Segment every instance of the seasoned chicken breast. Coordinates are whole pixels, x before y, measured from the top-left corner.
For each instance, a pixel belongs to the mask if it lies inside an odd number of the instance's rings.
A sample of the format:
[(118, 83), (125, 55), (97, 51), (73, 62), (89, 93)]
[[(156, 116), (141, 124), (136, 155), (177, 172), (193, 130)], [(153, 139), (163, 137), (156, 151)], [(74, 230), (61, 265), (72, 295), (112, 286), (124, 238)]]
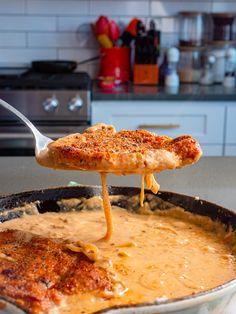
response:
[(54, 240), (26, 232), (15, 230), (0, 231), (0, 287), (1, 295), (12, 300), (21, 307), (31, 313), (48, 313), (51, 308), (60, 303), (61, 299), (64, 295), (76, 294), (95, 291), (98, 293), (112, 290), (112, 282), (107, 272), (102, 268), (97, 266), (82, 253), (77, 253), (70, 251), (60, 239)]
[(168, 169), (180, 168), (186, 165), (195, 163), (200, 157), (202, 153), (197, 140), (190, 136), (181, 136), (173, 139), (167, 136), (159, 136), (153, 133), (143, 130), (130, 131), (128, 130), (123, 130), (116, 132), (113, 126), (104, 124), (99, 124), (87, 129), (83, 134), (77, 133), (59, 139), (49, 144), (47, 154), (38, 157), (38, 162), (42, 165), (54, 168), (65, 169), (72, 169), (94, 171), (119, 174), (149, 174)]

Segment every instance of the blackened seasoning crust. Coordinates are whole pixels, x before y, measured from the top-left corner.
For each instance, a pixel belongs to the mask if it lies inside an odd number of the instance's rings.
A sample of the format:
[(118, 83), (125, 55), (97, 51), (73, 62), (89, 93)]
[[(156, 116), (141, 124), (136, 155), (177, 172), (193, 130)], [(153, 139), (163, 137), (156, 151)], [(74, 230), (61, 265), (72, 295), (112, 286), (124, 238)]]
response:
[(47, 313), (54, 306), (59, 304), (63, 295), (68, 295), (76, 293), (88, 292), (96, 290), (105, 291), (110, 291), (112, 288), (112, 283), (106, 271), (102, 268), (96, 266), (82, 253), (75, 253), (68, 249), (62, 241), (43, 237), (26, 232), (15, 230), (0, 231), (0, 287), (1, 295), (7, 297), (24, 309), (34, 314), (42, 312)]
[(38, 158), (39, 164), (50, 167), (65, 169), (73, 169), (114, 173), (119, 174), (127, 174), (131, 173), (144, 174), (153, 173), (168, 169), (180, 168), (186, 165), (194, 163), (198, 161), (202, 154), (200, 146), (196, 139), (187, 135), (181, 136), (174, 139), (167, 136), (159, 136), (148, 131), (142, 130), (131, 131), (127, 130), (122, 130), (117, 133), (112, 126), (104, 124), (98, 124), (88, 129), (82, 134), (73, 134), (59, 139), (49, 144), (47, 154)]

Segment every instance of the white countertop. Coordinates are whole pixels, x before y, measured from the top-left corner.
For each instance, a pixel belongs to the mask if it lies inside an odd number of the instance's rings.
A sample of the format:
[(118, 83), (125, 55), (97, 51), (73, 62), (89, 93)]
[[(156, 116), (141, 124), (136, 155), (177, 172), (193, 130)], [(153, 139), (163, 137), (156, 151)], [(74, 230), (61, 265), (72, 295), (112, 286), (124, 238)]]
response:
[[(222, 206), (236, 210), (236, 157), (203, 157), (196, 165), (190, 166), (179, 170), (162, 172), (156, 176), (162, 190), (167, 190), (195, 196), (217, 203)], [(75, 181), (81, 184), (92, 185), (100, 185), (100, 179), (97, 173), (93, 173), (76, 171), (57, 171), (39, 166), (33, 157), (0, 157), (0, 194), (6, 194), (50, 187), (67, 185), (71, 181)], [(108, 184), (112, 185), (127, 186), (139, 186), (141, 181), (139, 176), (129, 176), (123, 177), (111, 175), (108, 178)]]

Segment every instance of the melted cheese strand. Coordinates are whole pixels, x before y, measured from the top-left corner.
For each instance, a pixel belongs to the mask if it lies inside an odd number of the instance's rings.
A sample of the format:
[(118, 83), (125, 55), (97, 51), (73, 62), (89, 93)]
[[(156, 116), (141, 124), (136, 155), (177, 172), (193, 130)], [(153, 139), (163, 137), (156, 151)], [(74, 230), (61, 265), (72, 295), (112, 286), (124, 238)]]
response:
[(111, 206), (107, 189), (106, 182), (106, 173), (100, 173), (101, 177), (102, 185), (102, 193), (103, 205), (106, 222), (107, 229), (106, 234), (103, 239), (108, 240), (110, 240), (113, 232), (113, 223), (112, 219)]
[[(110, 240), (112, 236), (113, 230), (112, 211), (108, 193), (107, 191), (106, 178), (106, 173), (100, 173), (101, 177), (102, 185), (102, 195), (104, 211), (106, 221), (107, 229), (106, 234), (103, 239), (108, 240)], [(146, 182), (147, 186), (152, 192), (156, 194), (159, 190), (160, 186), (159, 185), (156, 181), (153, 174), (148, 174), (146, 175), (142, 175), (141, 177), (141, 181), (140, 202), (140, 206), (143, 207), (145, 194), (144, 193), (144, 182)]]
[(141, 184), (140, 199), (140, 206), (143, 207), (144, 199), (144, 181), (145, 175), (142, 175), (141, 178)]
[(158, 190), (159, 192), (160, 187), (161, 186), (157, 183), (153, 174), (148, 174), (146, 175), (145, 176), (145, 181), (148, 188), (149, 189), (155, 194), (157, 194)]
[(80, 253), (81, 252), (87, 256), (91, 261), (97, 261), (100, 254), (98, 247), (91, 243), (87, 243), (89, 244), (80, 244), (76, 245), (72, 244), (67, 244), (66, 247), (71, 250), (71, 251)]
[[(107, 191), (106, 178), (106, 173), (101, 173), (102, 189), (102, 195), (104, 211), (106, 221), (107, 229), (106, 234), (103, 239), (108, 240), (110, 240), (112, 236), (113, 230), (112, 211), (108, 193)], [(146, 182), (147, 186), (152, 192), (156, 194), (159, 190), (160, 186), (159, 185), (156, 181), (153, 174), (148, 174), (146, 175), (142, 175), (141, 177), (141, 181), (140, 202), (140, 206), (143, 207), (145, 194), (144, 193), (144, 182)]]
[(158, 190), (159, 192), (160, 186), (156, 181), (154, 177), (154, 175), (152, 175), (152, 186), (151, 191), (155, 194), (157, 194)]
[(153, 180), (154, 176), (152, 174), (149, 174), (145, 175), (145, 181), (148, 188), (149, 189), (151, 189), (153, 184)]

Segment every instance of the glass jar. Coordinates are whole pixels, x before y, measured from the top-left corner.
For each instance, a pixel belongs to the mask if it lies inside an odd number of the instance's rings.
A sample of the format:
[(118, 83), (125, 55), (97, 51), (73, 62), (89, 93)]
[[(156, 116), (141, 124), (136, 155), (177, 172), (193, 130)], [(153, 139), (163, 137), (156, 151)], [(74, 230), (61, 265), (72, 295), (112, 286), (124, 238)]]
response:
[(205, 26), (206, 14), (202, 12), (179, 12), (179, 42), (180, 46), (193, 46), (191, 47), (202, 46), (204, 43), (204, 32)]
[(199, 47), (179, 47), (180, 51), (180, 59), (178, 67), (178, 71), (181, 83), (197, 83), (200, 81), (202, 65), (202, 57), (204, 50), (202, 47), (198, 48)]
[(235, 42), (231, 41), (214, 41), (212, 42), (211, 42), (207, 48), (207, 49), (206, 53), (215, 57), (215, 61), (213, 65), (213, 71), (214, 83), (222, 83), (224, 79), (226, 68), (226, 52), (228, 48), (235, 48), (236, 44)]
[(213, 13), (212, 15), (214, 27), (213, 28), (213, 41), (232, 41), (233, 39), (233, 24), (235, 16), (235, 14), (231, 13)]

